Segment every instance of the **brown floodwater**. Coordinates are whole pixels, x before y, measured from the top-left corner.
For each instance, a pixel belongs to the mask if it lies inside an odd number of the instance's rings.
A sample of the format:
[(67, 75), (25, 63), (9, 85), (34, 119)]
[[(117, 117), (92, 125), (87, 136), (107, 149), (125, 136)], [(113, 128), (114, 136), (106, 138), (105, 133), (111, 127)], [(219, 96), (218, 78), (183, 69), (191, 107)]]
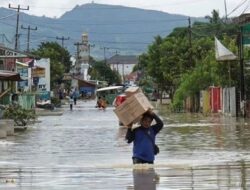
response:
[(126, 128), (119, 127), (117, 118), (113, 111), (113, 108), (109, 108), (105, 111), (96, 109), (94, 100), (86, 102), (80, 102), (70, 111), (68, 106), (63, 107), (64, 112), (63, 116), (48, 116), (38, 117), (40, 121), (29, 127), (26, 131), (4, 139), (0, 139), (0, 189), (14, 190), (67, 190), (72, 189), (123, 190), (170, 190), (194, 190), (223, 190), (250, 189), (250, 121), (245, 119), (238, 119), (216, 115), (204, 118), (201, 114), (170, 114), (159, 107), (159, 114), (164, 121), (165, 126), (157, 137), (157, 143), (160, 148), (160, 154), (156, 156), (155, 165), (143, 165), (133, 166), (131, 158), (132, 146), (127, 144), (124, 139)]

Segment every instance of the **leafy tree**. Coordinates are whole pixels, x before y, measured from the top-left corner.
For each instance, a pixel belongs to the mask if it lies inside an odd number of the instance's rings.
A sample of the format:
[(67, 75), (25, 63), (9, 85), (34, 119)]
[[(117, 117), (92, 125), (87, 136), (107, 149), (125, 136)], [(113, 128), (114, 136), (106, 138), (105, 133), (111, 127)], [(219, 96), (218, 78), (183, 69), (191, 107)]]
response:
[(54, 42), (43, 42), (39, 45), (38, 49), (33, 51), (32, 53), (40, 57), (50, 58), (50, 62), (51, 80), (51, 87), (54, 88), (56, 84), (61, 83), (62, 78), (64, 73), (67, 72), (65, 73), (69, 72), (71, 63), (70, 58), (70, 54), (66, 49), (61, 47), (58, 43)]
[(162, 71), (161, 73), (161, 68), (160, 64), (161, 60), (161, 51), (160, 47), (163, 41), (163, 40), (160, 36), (156, 36), (155, 39), (154, 43), (150, 46), (149, 45), (148, 52), (147, 73), (151, 76), (153, 77), (154, 82), (158, 84), (160, 87), (160, 89), (163, 89), (164, 84), (164, 77)]
[(152, 81), (152, 77), (148, 74), (147, 67), (149, 63), (149, 58), (147, 54), (145, 53), (139, 56), (139, 61), (137, 65), (133, 68), (133, 72), (137, 71), (137, 72), (139, 75), (140, 80), (138, 85), (143, 88), (144, 92), (149, 93), (153, 91), (154, 82)]
[[(213, 10), (213, 14), (211, 18), (211, 23), (205, 23), (197, 22), (192, 25), (192, 47), (189, 43), (188, 32), (188, 28), (184, 27), (175, 29), (170, 35), (165, 38), (156, 37), (152, 45), (149, 46), (147, 53), (142, 55), (142, 59), (139, 61), (139, 65), (143, 65), (148, 74), (152, 79), (152, 81), (158, 85), (160, 89), (168, 92), (173, 100), (173, 105), (178, 106), (189, 96), (196, 96), (200, 91), (212, 85), (228, 86), (233, 85), (239, 85), (239, 65), (235, 62), (219, 62), (215, 60), (214, 40), (214, 36), (217, 36), (223, 43), (227, 47), (237, 55), (236, 36), (238, 32), (238, 27), (232, 24), (226, 24), (222, 22), (217, 12)], [(230, 80), (229, 79), (229, 70), (231, 75)]]
[(215, 10), (214, 10), (211, 12), (212, 16), (206, 16), (205, 18), (209, 19), (209, 22), (212, 24), (217, 24), (221, 22), (220, 15), (219, 17), (219, 12)]
[(120, 84), (121, 82), (121, 78), (118, 72), (117, 71), (113, 71), (105, 62), (101, 61), (96, 61), (92, 60), (91, 68), (89, 70), (89, 75), (91, 76), (91, 80), (94, 80), (107, 81), (108, 84)]

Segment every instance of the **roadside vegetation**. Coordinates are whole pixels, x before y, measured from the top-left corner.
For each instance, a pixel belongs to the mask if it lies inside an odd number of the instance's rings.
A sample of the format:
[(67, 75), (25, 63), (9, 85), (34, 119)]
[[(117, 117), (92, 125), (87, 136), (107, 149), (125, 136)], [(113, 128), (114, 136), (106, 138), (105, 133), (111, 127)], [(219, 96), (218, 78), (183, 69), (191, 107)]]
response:
[[(148, 48), (147, 53), (140, 56), (138, 69), (142, 72), (144, 77), (141, 81), (141, 83), (148, 83), (144, 80), (153, 81), (160, 94), (165, 91), (169, 94), (171, 99), (173, 108), (180, 107), (187, 96), (198, 96), (200, 91), (212, 86), (239, 86), (239, 61), (223, 62), (216, 61), (215, 56), (215, 46), (214, 37), (216, 37), (229, 49), (236, 55), (238, 55), (238, 40), (239, 28), (232, 23), (228, 24), (224, 22), (219, 16), (218, 12), (213, 11), (211, 17), (207, 17), (210, 21), (206, 23), (196, 22), (189, 28), (189, 27), (176, 28), (171, 34), (164, 38), (156, 35), (154, 42)], [(249, 78), (246, 78), (246, 84), (250, 84)], [(245, 60), (248, 55), (246, 50), (245, 55)], [(231, 76), (229, 80), (229, 70), (230, 69)]]
[(5, 108), (3, 118), (8, 119), (13, 119), (14, 122), (16, 126), (26, 126), (28, 123), (36, 120), (37, 116), (35, 113), (35, 110), (31, 109), (25, 109), (23, 108), (19, 105), (9, 105), (9, 106)]

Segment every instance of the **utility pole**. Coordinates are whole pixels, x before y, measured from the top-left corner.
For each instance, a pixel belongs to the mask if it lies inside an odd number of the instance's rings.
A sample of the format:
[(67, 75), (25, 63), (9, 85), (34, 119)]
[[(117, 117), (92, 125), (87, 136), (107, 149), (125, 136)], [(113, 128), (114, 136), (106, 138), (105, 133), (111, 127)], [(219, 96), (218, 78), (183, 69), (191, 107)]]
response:
[(79, 59), (80, 55), (79, 57), (80, 50), (79, 46), (83, 44), (79, 42), (78, 42), (74, 44), (77, 48), (77, 59)]
[(225, 12), (225, 20), (227, 23), (227, 7), (226, 0), (224, 0)]
[[(119, 65), (118, 67), (119, 62), (117, 62), (116, 65), (117, 68), (116, 69), (119, 74)], [(115, 51), (115, 56), (118, 56), (118, 50)], [(114, 71), (114, 67), (113, 65), (113, 69)]]
[(95, 44), (88, 44), (88, 51), (89, 61), (89, 65), (91, 65), (90, 62), (91, 51), (91, 47), (95, 47)]
[(66, 39), (63, 35), (60, 39), (60, 37), (56, 37), (57, 40), (61, 40), (62, 42), (62, 46), (64, 49), (64, 42), (65, 40), (69, 40), (71, 38), (67, 37)]
[(27, 29), (28, 30), (27, 39), (27, 50), (25, 51), (29, 52), (30, 36), (30, 30), (37, 30), (37, 27), (33, 28), (29, 27), (31, 26), (29, 24), (27, 28), (26, 28), (22, 25), (21, 24), (21, 29)]
[(29, 6), (26, 8), (25, 9), (20, 7), (20, 5), (17, 6), (19, 7), (11, 7), (10, 3), (9, 6), (9, 8), (12, 9), (16, 9), (17, 11), (17, 20), (16, 27), (15, 42), (15, 50), (19, 49), (17, 48), (18, 44), (18, 40), (19, 34), (18, 35), (19, 21), (19, 16), (20, 10), (29, 10)]
[(239, 53), (240, 69), (240, 96), (242, 107), (241, 105), (243, 112), (244, 113), (242, 113), (245, 118), (245, 84), (244, 67), (244, 56), (243, 39), (243, 26), (240, 27), (239, 44)]
[(103, 48), (104, 54), (104, 60), (105, 68), (104, 66), (105, 70), (103, 71), (104, 75), (104, 80), (106, 80), (106, 68), (107, 64), (106, 55), (106, 50), (110, 48), (106, 47), (101, 47), (102, 50)]
[(189, 58), (189, 65), (191, 68), (192, 64), (192, 37), (191, 24), (191, 20), (189, 16), (188, 21), (188, 31), (189, 37), (188, 35), (189, 41), (189, 49), (190, 53)]
[(110, 48), (106, 47), (102, 47), (101, 49), (105, 50), (104, 51), (104, 59), (105, 65), (107, 61), (106, 58), (106, 50)]
[(77, 50), (76, 55), (76, 59), (75, 72), (78, 73), (80, 72), (80, 67), (79, 63), (80, 55), (80, 48), (79, 48), (81, 44), (82, 46), (82, 43), (78, 42), (74, 44), (76, 46)]

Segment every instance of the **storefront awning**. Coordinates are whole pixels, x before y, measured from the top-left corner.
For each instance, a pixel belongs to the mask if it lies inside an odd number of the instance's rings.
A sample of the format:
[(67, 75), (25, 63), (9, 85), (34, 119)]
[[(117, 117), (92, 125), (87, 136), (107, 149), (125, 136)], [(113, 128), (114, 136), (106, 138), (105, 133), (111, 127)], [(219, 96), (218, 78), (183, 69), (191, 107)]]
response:
[(5, 70), (0, 70), (0, 80), (11, 81), (18, 81), (22, 80), (19, 73)]

